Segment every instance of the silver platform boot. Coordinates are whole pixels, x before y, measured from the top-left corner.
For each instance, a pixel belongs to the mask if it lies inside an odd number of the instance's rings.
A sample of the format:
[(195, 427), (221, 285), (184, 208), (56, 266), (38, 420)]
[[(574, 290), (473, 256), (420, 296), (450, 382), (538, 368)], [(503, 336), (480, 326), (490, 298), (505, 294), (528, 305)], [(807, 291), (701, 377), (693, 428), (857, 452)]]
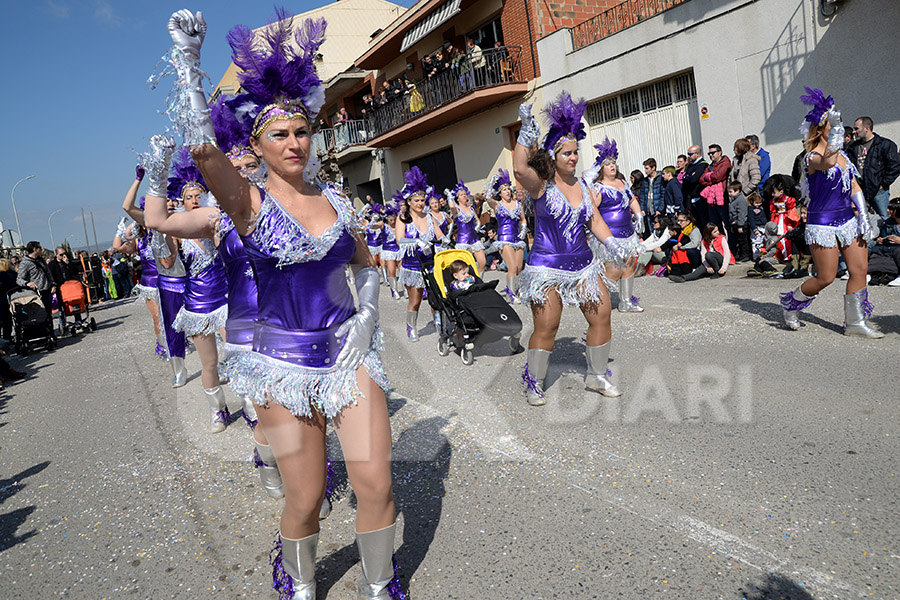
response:
[(357, 533), (357, 542), (362, 570), (362, 574), (357, 586), (358, 600), (389, 600), (400, 592), (400, 586), (395, 574), (393, 558), (393, 553), (396, 522), (386, 528), (366, 533)]
[(415, 342), (419, 341), (416, 323), (417, 324), (418, 311), (407, 311), (407, 334), (409, 342)]
[(586, 353), (587, 371), (584, 382), (586, 387), (591, 390), (599, 392), (602, 395), (608, 397), (618, 397), (622, 395), (615, 385), (608, 379), (612, 374), (607, 368), (610, 351), (610, 342), (599, 346), (592, 347), (586, 346)]
[(521, 304), (521, 300), (519, 294), (519, 284), (520, 276), (516, 275), (509, 278), (509, 289), (511, 293), (512, 304)]
[(208, 401), (210, 412), (210, 425), (208, 431), (211, 433), (219, 433), (225, 431), (227, 424), (230, 419), (230, 415), (226, 403), (225, 393), (220, 385), (210, 389), (203, 388)]
[(398, 282), (397, 277), (388, 277), (388, 283), (391, 291), (391, 295), (393, 299), (399, 299), (402, 297), (398, 289)]
[(799, 330), (801, 326), (799, 315), (801, 311), (807, 308), (817, 296), (807, 297), (801, 290), (800, 286), (796, 290), (780, 295), (780, 301), (783, 311), (783, 316), (786, 327), (792, 330)]
[(172, 356), (170, 361), (173, 371), (172, 388), (178, 388), (184, 386), (187, 380), (187, 374), (184, 361), (184, 358)]
[(863, 337), (873, 339), (879, 339), (884, 337), (883, 333), (870, 326), (866, 321), (873, 313), (874, 307), (868, 300), (867, 288), (864, 288), (856, 293), (844, 295), (844, 310), (845, 314), (844, 331), (844, 335)]
[(639, 304), (640, 299), (633, 295), (634, 281), (633, 275), (632, 277), (620, 279), (618, 283), (619, 291), (619, 297), (618, 308), (619, 312), (643, 312), (644, 310)]
[(528, 403), (533, 406), (541, 406), (547, 403), (544, 394), (544, 381), (549, 365), (551, 351), (536, 349), (529, 349), (527, 352), (527, 360), (522, 378)]
[(269, 445), (262, 444), (254, 440), (255, 445), (254, 458), (254, 466), (258, 469), (261, 484), (268, 495), (275, 499), (280, 499), (284, 497), (284, 488), (283, 483), (274, 453)]
[(242, 404), (242, 415), (245, 421), (252, 431), (258, 423), (258, 416), (253, 401), (247, 396), (241, 396)]
[(289, 592), (291, 600), (316, 600), (315, 564), (319, 534), (317, 533), (297, 540), (281, 537), (282, 554), (281, 558), (284, 574), (290, 577), (290, 581), (283, 581), (278, 575), (278, 567), (276, 558), (274, 582), (277, 591), (284, 594), (279, 597), (285, 597)]
[(160, 333), (156, 335), (157, 339), (157, 354), (166, 360), (169, 360), (168, 353), (168, 347), (166, 338), (164, 333)]

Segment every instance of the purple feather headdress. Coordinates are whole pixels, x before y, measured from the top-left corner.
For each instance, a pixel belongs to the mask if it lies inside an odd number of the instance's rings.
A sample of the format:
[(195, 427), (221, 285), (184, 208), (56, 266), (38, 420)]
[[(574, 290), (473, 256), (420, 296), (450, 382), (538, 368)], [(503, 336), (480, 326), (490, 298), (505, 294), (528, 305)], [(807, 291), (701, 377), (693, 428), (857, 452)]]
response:
[(543, 111), (549, 121), (549, 129), (542, 146), (554, 155), (565, 142), (572, 141), (577, 142), (585, 138), (586, 134), (582, 118), (587, 107), (587, 102), (583, 99), (574, 102), (569, 92), (563, 91), (555, 101), (546, 107)]
[(315, 57), (325, 38), (326, 22), (324, 18), (308, 19), (294, 33), (293, 18), (282, 9), (277, 9), (275, 21), (257, 38), (251, 28), (241, 25), (235, 27), (226, 35), (232, 50), (233, 63), (243, 71), (237, 76), (245, 93), (228, 102), (237, 117), (248, 129), (253, 137), (258, 137), (273, 120), (304, 118), (309, 122), (318, 114), (325, 101), (324, 87), (315, 69)]
[(210, 115), (216, 135), (216, 139), (219, 146), (230, 160), (238, 160), (246, 156), (252, 156), (259, 159), (249, 144), (250, 133), (236, 117), (231, 107), (226, 104), (233, 98), (229, 96), (221, 96), (211, 108)]
[(617, 142), (606, 137), (603, 143), (594, 146), (598, 153), (594, 164), (595, 167), (602, 167), (605, 162), (616, 162), (618, 158)]
[(195, 164), (190, 154), (188, 146), (182, 146), (173, 158), (169, 173), (167, 192), (168, 197), (174, 199), (183, 200), (185, 192), (191, 189), (200, 189), (204, 194), (208, 191), (207, 187), (199, 170)]
[(464, 183), (462, 179), (460, 179), (457, 185), (453, 188), (452, 192), (452, 196), (455, 200), (460, 192), (465, 192), (467, 196), (471, 196), (471, 192)]
[(416, 166), (404, 173), (404, 177), (405, 185), (402, 191), (404, 199), (408, 199), (415, 195), (424, 194), (427, 198), (429, 187), (427, 175)]
[(829, 112), (834, 106), (834, 99), (830, 96), (826, 97), (822, 90), (805, 87), (807, 94), (800, 97), (801, 101), (812, 108), (807, 114), (800, 128), (801, 133), (804, 140), (808, 137), (810, 128), (814, 125), (821, 126), (825, 124)]
[(508, 171), (502, 168), (498, 169), (498, 174), (493, 175), (490, 180), (487, 188), (491, 196), (493, 197), (498, 195), (503, 187), (507, 187), (512, 188), (512, 182)]
[(371, 209), (371, 213), (374, 215), (383, 215), (385, 207), (381, 203), (374, 202), (370, 205)]
[(395, 216), (400, 213), (400, 207), (399, 203), (395, 201), (392, 201), (385, 204), (384, 209), (384, 217)]

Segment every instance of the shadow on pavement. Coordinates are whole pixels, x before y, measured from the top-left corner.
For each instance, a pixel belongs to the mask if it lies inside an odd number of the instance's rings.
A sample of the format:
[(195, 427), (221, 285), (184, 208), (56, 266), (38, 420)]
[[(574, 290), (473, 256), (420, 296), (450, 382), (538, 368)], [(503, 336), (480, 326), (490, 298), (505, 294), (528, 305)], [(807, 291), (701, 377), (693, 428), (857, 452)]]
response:
[(50, 461), (44, 461), (7, 479), (0, 480), (0, 505), (8, 499), (20, 491), (25, 488), (25, 484), (20, 481), (41, 472), (50, 465)]
[[(403, 588), (407, 590), (411, 578), (418, 570), (434, 539), (440, 520), (445, 490), (444, 481), (448, 475), (452, 450), (448, 439), (440, 431), (450, 423), (442, 417), (432, 417), (418, 422), (401, 433), (394, 447), (393, 466), (394, 495), (398, 513), (403, 515), (403, 539), (395, 553), (398, 566), (398, 572)], [(317, 570), (322, 576), (319, 582), (320, 597), (326, 597), (331, 589), (359, 559), (354, 542), (329, 554), (317, 564)], [(343, 464), (335, 464), (336, 471), (342, 471), (346, 475)]]
[(741, 600), (814, 600), (814, 597), (805, 591), (800, 585), (788, 578), (778, 574), (770, 574), (765, 575), (763, 582), (755, 586), (750, 590), (739, 589), (738, 593)]
[(870, 318), (870, 322), (879, 328), (884, 334), (893, 333), (900, 333), (900, 315), (889, 315), (885, 314), (880, 316), (876, 314)]
[[(38, 531), (34, 529), (21, 535), (15, 533), (21, 525), (27, 521), (32, 512), (37, 508), (33, 506), (28, 506), (0, 515), (0, 553), (36, 535)], [(7, 479), (0, 480), (0, 504), (25, 488), (25, 484), (20, 482), (25, 478), (35, 475), (46, 469), (50, 462), (46, 460)]]
[[(769, 321), (768, 325), (777, 329), (788, 331), (782, 320), (782, 308), (780, 304), (776, 302), (769, 303), (756, 301), (751, 299), (741, 298), (732, 298), (724, 300), (735, 305), (745, 312), (763, 317)], [(808, 311), (803, 311), (800, 315), (801, 326), (804, 326), (809, 324), (816, 325), (828, 330), (843, 334), (842, 324), (829, 322), (818, 317)]]

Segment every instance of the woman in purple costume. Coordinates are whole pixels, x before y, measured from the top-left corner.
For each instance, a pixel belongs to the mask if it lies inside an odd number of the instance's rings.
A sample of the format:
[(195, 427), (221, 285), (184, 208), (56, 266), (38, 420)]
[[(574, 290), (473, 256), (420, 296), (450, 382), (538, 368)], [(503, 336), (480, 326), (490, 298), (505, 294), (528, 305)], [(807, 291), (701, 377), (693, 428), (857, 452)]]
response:
[(456, 187), (448, 193), (448, 202), (455, 225), (456, 231), (456, 243), (455, 248), (467, 250), (472, 253), (475, 259), (479, 275), (483, 273), (486, 262), (483, 245), (476, 230), (478, 219), (471, 205), (471, 193), (461, 179)]
[[(644, 219), (639, 203), (625, 183), (617, 177), (618, 171), (617, 163), (618, 153), (615, 141), (607, 138), (603, 143), (595, 146), (598, 155), (592, 168), (585, 172), (583, 176), (593, 192), (598, 211), (614, 237), (620, 239), (630, 250), (629, 259), (633, 255), (636, 259), (643, 250), (640, 235), (643, 229)], [(629, 266), (616, 262), (595, 238), (591, 238), (591, 247), (594, 252), (596, 260), (604, 265), (605, 274), (611, 282), (617, 282), (619, 291), (618, 308), (619, 312), (644, 312), (637, 297), (633, 295), (634, 274), (637, 266), (636, 260)]]
[(385, 223), (382, 229), (381, 250), (381, 261), (386, 274), (386, 279), (391, 290), (392, 298), (399, 299), (403, 297), (404, 290), (398, 281), (397, 274), (398, 264), (401, 258), (401, 250), (398, 243), (395, 228), (400, 209), (399, 202), (390, 202), (385, 205), (384, 212)]
[(523, 104), (520, 108), (522, 127), (514, 152), (515, 177), (533, 199), (535, 218), (534, 241), (528, 263), (523, 271), (521, 289), (522, 300), (531, 304), (534, 326), (530, 340), (523, 380), (529, 405), (544, 405), (544, 382), (564, 306), (579, 306), (588, 323), (586, 356), (587, 362), (586, 387), (611, 398), (621, 395), (609, 379), (607, 367), (611, 335), (609, 302), (604, 300), (607, 290), (598, 273), (586, 236), (587, 229), (600, 240), (613, 257), (622, 262), (627, 253), (621, 241), (613, 236), (597, 210), (589, 186), (575, 175), (578, 158), (578, 142), (586, 136), (581, 120), (586, 106), (585, 101), (573, 102), (568, 92), (562, 92), (559, 98), (544, 111), (550, 121), (550, 128), (541, 148), (534, 149), (540, 138), (540, 130), (531, 112), (531, 105)]
[(415, 342), (419, 340), (417, 325), (418, 312), (423, 298), (424, 280), (421, 270), (423, 262), (427, 264), (432, 261), (433, 244), (441, 236), (435, 220), (425, 210), (425, 203), (430, 187), (427, 182), (427, 177), (417, 166), (404, 173), (405, 184), (403, 192), (407, 207), (396, 223), (395, 234), (401, 249), (400, 284), (405, 287), (408, 299), (407, 314), (407, 333), (409, 342)]
[(884, 337), (883, 333), (866, 323), (873, 311), (866, 289), (868, 263), (867, 242), (871, 232), (864, 195), (857, 181), (859, 174), (853, 164), (843, 152), (844, 127), (831, 95), (826, 98), (823, 91), (806, 87), (807, 95), (801, 97), (802, 102), (812, 107), (801, 126), (801, 130), (806, 154), (801, 185), (808, 202), (808, 217), (805, 234), (816, 268), (816, 276), (805, 281), (795, 290), (780, 296), (786, 326), (793, 331), (801, 327), (799, 317), (801, 310), (806, 309), (821, 291), (833, 282), (837, 272), (839, 255), (843, 255), (849, 274), (844, 297), (844, 334), (876, 339)]
[(519, 277), (521, 273), (527, 234), (527, 223), (522, 204), (515, 197), (509, 172), (501, 168), (496, 175), (492, 176), (487, 189), (489, 205), (495, 210), (497, 222), (497, 238), (493, 244), (500, 246), (500, 253), (507, 270), (505, 291), (511, 302), (517, 303), (521, 302), (519, 293), (520, 285)]
[(444, 245), (449, 245), (450, 241), (447, 237), (451, 229), (451, 221), (446, 214), (441, 208), (441, 200), (433, 186), (429, 186), (427, 193), (428, 213), (429, 218), (433, 219), (435, 223), (435, 233)]
[(150, 245), (153, 232), (145, 227), (143, 220), (144, 197), (136, 204), (138, 189), (145, 175), (145, 170), (139, 164), (136, 168), (136, 176), (124, 199), (123, 208), (134, 222), (128, 230), (116, 235), (123, 240), (127, 239), (135, 241), (136, 250), (140, 258), (142, 269), (140, 283), (133, 288), (139, 299), (144, 299), (151, 316), (157, 341), (156, 354), (161, 357), (168, 359), (166, 339), (160, 328), (161, 319), (159, 306), (158, 273), (157, 268)]
[[(250, 126), (251, 145), (267, 165), (269, 176), (264, 188), (253, 186), (239, 176), (217, 145), (202, 89), (199, 54), (206, 27), (201, 15), (181, 10), (170, 18), (169, 29), (177, 53), (186, 57), (178, 71), (190, 108), (183, 117), (182, 132), (220, 205), (233, 222), (255, 274), (258, 288), (258, 314), (251, 351), (229, 366), (234, 390), (251, 396), (282, 473), (285, 493), (274, 581), (281, 596), (301, 600), (315, 599), (315, 562), (319, 533), (319, 511), (325, 495), (325, 438), (327, 421), (331, 421), (341, 443), (349, 477), (357, 498), (357, 540), (363, 569), (357, 597), (383, 599), (400, 594), (392, 563), (396, 513), (391, 488), (391, 435), (384, 390), (387, 386), (378, 350), (381, 335), (377, 327), (379, 279), (349, 201), (335, 188), (310, 184), (312, 176), (305, 172), (310, 159), (310, 117), (320, 111), (325, 95), (313, 61), (324, 38), (325, 20), (306, 20), (293, 36), (293, 19), (281, 14), (260, 39), (249, 28), (237, 26), (228, 35), (244, 92), (234, 100), (235, 114)], [(353, 272), (360, 304), (357, 310), (344, 273), (349, 264)]]

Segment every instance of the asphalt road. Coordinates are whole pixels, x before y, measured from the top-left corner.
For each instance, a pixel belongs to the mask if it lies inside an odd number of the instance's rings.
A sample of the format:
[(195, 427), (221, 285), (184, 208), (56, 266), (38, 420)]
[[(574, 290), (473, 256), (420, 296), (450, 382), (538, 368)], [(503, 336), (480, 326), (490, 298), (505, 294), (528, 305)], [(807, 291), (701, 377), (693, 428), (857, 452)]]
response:
[[(405, 306), (382, 295), (382, 323), (387, 337), (385, 361), (394, 388), (389, 399), (395, 443), (395, 493), (400, 514), (396, 554), (413, 599), (688, 598), (900, 598), (900, 374), (900, 289), (872, 287), (871, 296), (885, 339), (872, 341), (841, 336), (842, 290), (835, 284), (814, 303), (797, 333), (780, 328), (777, 294), (793, 287), (789, 281), (729, 278), (678, 285), (652, 277), (636, 281), (646, 313), (613, 315), (612, 371), (625, 396), (609, 401), (582, 389), (584, 318), (567, 308), (548, 377), (550, 404), (539, 408), (526, 405), (519, 384), (525, 354), (512, 355), (502, 341), (477, 351), (475, 365), (466, 368), (458, 356), (438, 357), (436, 336), (429, 325), (417, 345), (405, 341)], [(206, 404), (199, 384), (197, 355), (187, 357), (193, 380), (173, 391), (169, 366), (154, 357), (149, 314), (130, 300), (95, 310), (99, 332), (64, 341), (57, 351), (10, 358), (31, 377), (0, 392), (0, 598), (136, 598), (273, 597), (268, 559), (282, 504), (263, 495), (248, 460), (251, 449), (248, 429), (238, 420), (219, 436), (205, 433)], [(318, 564), (319, 598), (351, 599), (359, 569), (354, 537), (352, 494), (347, 490), (322, 528)], [(520, 305), (527, 335), (531, 315)]]

